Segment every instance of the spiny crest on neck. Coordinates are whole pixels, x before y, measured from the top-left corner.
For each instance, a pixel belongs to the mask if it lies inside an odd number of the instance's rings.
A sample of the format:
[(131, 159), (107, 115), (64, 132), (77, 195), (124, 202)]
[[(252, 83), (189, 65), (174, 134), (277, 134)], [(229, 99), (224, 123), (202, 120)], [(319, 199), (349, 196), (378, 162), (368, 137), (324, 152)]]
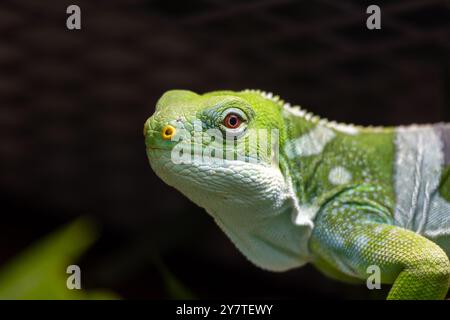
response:
[[(316, 124), (326, 126), (341, 132), (353, 135), (357, 134), (360, 130), (365, 129), (361, 126), (357, 126), (352, 124), (339, 123), (335, 121), (330, 121), (326, 118), (322, 118), (308, 111), (303, 109), (297, 105), (291, 106), (291, 104), (286, 102), (277, 95), (275, 95), (271, 92), (267, 92), (262, 90), (254, 89), (247, 89), (242, 91), (244, 92), (256, 93), (260, 95), (264, 98), (269, 100), (275, 103), (288, 112), (295, 116), (304, 118), (306, 120)], [(371, 129), (378, 129), (375, 127), (371, 127)]]

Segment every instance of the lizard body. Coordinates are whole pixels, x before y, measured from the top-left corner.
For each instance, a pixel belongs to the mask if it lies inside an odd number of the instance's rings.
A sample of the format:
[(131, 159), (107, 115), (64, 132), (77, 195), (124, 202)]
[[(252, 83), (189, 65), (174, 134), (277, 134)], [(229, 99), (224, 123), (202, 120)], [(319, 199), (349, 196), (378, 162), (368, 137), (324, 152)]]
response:
[[(444, 124), (402, 127), (363, 127), (341, 124), (321, 119), (297, 107), (292, 107), (275, 95), (256, 90), (210, 92), (202, 95), (183, 90), (172, 90), (164, 94), (158, 101), (154, 115), (145, 122), (144, 131), (149, 161), (156, 174), (207, 211), (240, 251), (257, 266), (271, 271), (284, 271), (310, 263), (329, 276), (345, 281), (365, 281), (368, 267), (375, 265), (381, 270), (381, 283), (393, 284), (388, 299), (444, 299), (448, 290), (450, 278), (450, 124)], [(195, 140), (198, 135), (203, 138), (206, 133), (207, 139)], [(262, 129), (271, 132), (261, 136)], [(221, 133), (225, 138), (218, 137), (217, 132)]]

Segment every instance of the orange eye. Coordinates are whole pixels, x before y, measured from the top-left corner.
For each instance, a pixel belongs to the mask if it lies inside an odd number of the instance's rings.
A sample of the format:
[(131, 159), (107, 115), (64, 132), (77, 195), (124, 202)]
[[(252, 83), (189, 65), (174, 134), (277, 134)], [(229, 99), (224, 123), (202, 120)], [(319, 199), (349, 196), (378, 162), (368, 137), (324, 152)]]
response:
[(225, 118), (223, 122), (226, 127), (231, 129), (235, 129), (239, 127), (240, 126), (242, 122), (241, 118), (237, 115), (232, 113), (229, 113)]

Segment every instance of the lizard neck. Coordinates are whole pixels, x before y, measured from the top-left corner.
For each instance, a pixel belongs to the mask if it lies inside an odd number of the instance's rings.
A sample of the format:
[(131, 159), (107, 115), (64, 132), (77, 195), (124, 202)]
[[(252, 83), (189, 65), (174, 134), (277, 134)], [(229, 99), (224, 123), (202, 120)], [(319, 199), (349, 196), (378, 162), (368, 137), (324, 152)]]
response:
[(298, 199), (301, 215), (307, 216), (313, 220), (323, 204), (331, 199), (344, 189), (363, 184), (382, 184), (386, 190), (391, 191), (393, 186), (388, 182), (392, 181), (392, 163), (394, 151), (393, 140), (393, 131), (388, 128), (366, 128), (330, 122), (298, 109), (285, 108), (283, 116), (286, 124), (286, 140), (282, 148), (282, 152)]

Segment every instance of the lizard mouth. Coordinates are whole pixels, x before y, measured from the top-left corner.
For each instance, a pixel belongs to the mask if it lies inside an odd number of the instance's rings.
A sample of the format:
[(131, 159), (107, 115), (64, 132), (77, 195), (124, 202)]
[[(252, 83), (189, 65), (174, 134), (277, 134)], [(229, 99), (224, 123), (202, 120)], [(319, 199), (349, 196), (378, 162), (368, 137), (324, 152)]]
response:
[(165, 151), (169, 151), (172, 149), (159, 147), (151, 146), (147, 146), (147, 150), (156, 150)]

